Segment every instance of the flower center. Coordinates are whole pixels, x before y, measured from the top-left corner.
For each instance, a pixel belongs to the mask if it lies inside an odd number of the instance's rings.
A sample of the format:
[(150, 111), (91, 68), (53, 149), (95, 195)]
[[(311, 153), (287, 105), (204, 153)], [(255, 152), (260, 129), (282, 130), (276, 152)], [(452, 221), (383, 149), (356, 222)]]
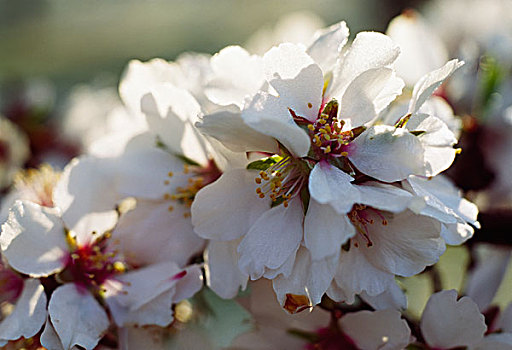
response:
[[(164, 200), (175, 202), (177, 202), (190, 208), (197, 192), (207, 185), (215, 181), (220, 177), (222, 173), (215, 163), (211, 158), (206, 166), (184, 164), (183, 174), (188, 177), (186, 186), (177, 186), (174, 193), (164, 193)], [(169, 171), (168, 175), (169, 179), (174, 177), (174, 173)], [(174, 205), (170, 204), (168, 208), (170, 212), (174, 210)], [(168, 185), (172, 182), (166, 179), (164, 184)], [(185, 213), (184, 216), (188, 217), (191, 213)]]
[(265, 170), (260, 171), (259, 175), (254, 181), (261, 186), (256, 188), (256, 192), (260, 198), (264, 198), (268, 195), (272, 200), (274, 205), (278, 205), (282, 203), (284, 207), (288, 207), (288, 201), (295, 196), (300, 193), (307, 180), (307, 173), (304, 169), (304, 165), (302, 161), (289, 156), (281, 157), (277, 156), (268, 159), (279, 159)]
[[(384, 226), (388, 224), (387, 220), (379, 210), (360, 204), (356, 204), (353, 208), (348, 214), (348, 216), (357, 231), (366, 242), (367, 247), (373, 246), (373, 243), (370, 238), (369, 231), (369, 225), (373, 225), (376, 221), (380, 221), (380, 223)], [(357, 249), (358, 245), (357, 242), (354, 242), (354, 245)]]
[(60, 278), (69, 279), (73, 282), (81, 285), (85, 287), (96, 289), (104, 283), (108, 279), (116, 274), (124, 272), (125, 266), (123, 262), (116, 258), (116, 251), (107, 251), (105, 241), (109, 239), (111, 234), (107, 233), (100, 239), (92, 243), (81, 246), (77, 246), (73, 243), (70, 244), (75, 246), (68, 257), (65, 272)]

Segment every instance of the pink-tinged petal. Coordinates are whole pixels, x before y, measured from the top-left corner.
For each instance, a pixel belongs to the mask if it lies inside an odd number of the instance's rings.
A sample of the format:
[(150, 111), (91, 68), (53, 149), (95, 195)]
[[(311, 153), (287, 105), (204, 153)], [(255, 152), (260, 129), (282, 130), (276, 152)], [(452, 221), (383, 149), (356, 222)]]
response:
[(304, 47), (300, 45), (288, 43), (285, 43), (271, 49), (263, 56), (264, 70), (268, 80), (271, 80), (277, 77), (284, 79), (291, 79), (296, 77), (302, 69), (315, 63), (313, 59), (306, 53)]
[(204, 141), (198, 132), (193, 126), (199, 119), (201, 113), (201, 108), (195, 99), (189, 92), (184, 89), (177, 88), (170, 84), (162, 84), (152, 88), (151, 92), (143, 96), (141, 102), (141, 110), (145, 115), (151, 132), (158, 136), (160, 141), (168, 147), (172, 153), (185, 156), (200, 164), (207, 164), (206, 151), (206, 147)]
[(481, 311), (485, 311), (489, 306), (493, 300), (505, 276), (512, 254), (511, 250), (507, 247), (500, 247), (495, 245), (485, 244), (481, 244), (476, 247), (476, 259), (477, 263), (475, 267), (470, 273), (467, 280), (466, 289), (466, 295), (472, 299), (478, 306)]
[(15, 340), (21, 337), (28, 338), (32, 337), (40, 330), (46, 319), (46, 307), (47, 299), (43, 287), (38, 280), (32, 279), (27, 279), (24, 284), (22, 293), (15, 305), (13, 311), (0, 322), (0, 346), (4, 345), (10, 340)]
[(401, 318), (400, 312), (393, 310), (384, 310), (380, 311), (361, 311), (348, 314), (342, 317), (340, 323), (343, 332), (350, 337), (360, 349), (371, 350), (403, 350), (411, 341), (411, 331), (406, 321)]
[[(116, 280), (107, 281), (103, 286), (106, 290), (105, 295), (105, 300), (111, 311), (117, 326), (140, 325), (158, 325), (163, 327), (169, 325), (173, 319), (172, 304), (179, 299), (192, 295), (202, 286), (201, 274), (197, 273), (197, 267), (191, 268), (190, 273), (186, 270), (181, 270), (174, 262), (168, 262), (153, 265), (118, 276)], [(179, 298), (176, 298), (177, 288), (181, 282), (185, 282), (181, 291)]]
[(248, 275), (239, 270), (238, 263), (238, 257), (237, 248), (240, 240), (233, 240), (235, 241), (222, 242), (210, 241), (205, 253), (205, 268), (207, 284), (216, 294), (225, 299), (232, 299), (237, 295), (240, 289), (245, 290), (248, 279)]
[(423, 154), (423, 148), (418, 138), (404, 129), (383, 125), (376, 125), (368, 129), (364, 132), (351, 143), (351, 149), (349, 153), (349, 158), (353, 163), (357, 169), (366, 174), (379, 180), (387, 182), (393, 182), (401, 180), (412, 174), (418, 174), (422, 175), (424, 173)]
[[(279, 302), (289, 313), (296, 313), (320, 303), (322, 297), (330, 285), (336, 272), (338, 261), (338, 256), (331, 257), (313, 262), (307, 249), (301, 247), (298, 251), (296, 256), (292, 273), (287, 277), (280, 275), (273, 280), (273, 287)], [(301, 305), (291, 302), (294, 298), (299, 301), (303, 301), (307, 303)]]
[(279, 96), (275, 96), (265, 92), (260, 92), (253, 97), (242, 112), (242, 118), (246, 124), (255, 130), (265, 135), (273, 137), (281, 143), (291, 152), (298, 157), (306, 156), (309, 150), (311, 141), (307, 133), (296, 124), (290, 112), (288, 100)]
[(192, 223), (197, 234), (203, 238), (219, 240), (230, 240), (235, 239), (247, 233), (249, 229), (257, 218), (270, 207), (268, 198), (263, 199), (259, 198), (255, 191), (257, 186), (254, 179), (258, 176), (256, 172), (243, 169), (235, 169), (225, 173), (216, 181), (200, 190), (197, 194), (191, 208), (192, 218)]
[(479, 311), (477, 306), (468, 296), (457, 300), (457, 292), (454, 290), (446, 290), (433, 294), (430, 298), (423, 313), (420, 325), (423, 336), (428, 344), (432, 347), (446, 349), (462, 346), (470, 346), (478, 344), (482, 339), (487, 329), (484, 317)]
[(425, 74), (443, 65), (448, 59), (448, 53), (443, 43), (419, 13), (408, 11), (407, 13), (396, 17), (389, 23), (387, 33), (400, 47), (401, 53), (394, 65), (399, 75), (404, 79), (408, 86), (412, 86)]
[(51, 322), (62, 344), (64, 349), (71, 349), (76, 346), (84, 348), (88, 350), (94, 348), (108, 328), (110, 323), (107, 315), (105, 311), (102, 307), (87, 290), (83, 290), (73, 284), (69, 283), (57, 288), (53, 293), (49, 303), (48, 310)]
[(2, 225), (2, 233), (0, 237), (0, 242), (2, 253), (12, 268), (22, 273), (35, 277), (47, 276), (62, 270), (65, 265), (65, 258), (69, 254), (65, 237), (65, 230), (57, 209), (42, 207), (31, 202), (17, 201), (11, 209), (8, 221)]
[(284, 79), (278, 76), (270, 81), (270, 85), (277, 91), (279, 100), (281, 106), (287, 108), (281, 112), (290, 115), (292, 110), (297, 115), (305, 118), (313, 123), (318, 117), (320, 108), (322, 101), (322, 95), (324, 82), (324, 78), (320, 67), (314, 64), (301, 70), (297, 76), (291, 79)]
[(380, 294), (373, 296), (369, 295), (365, 292), (361, 293), (360, 297), (367, 303), (371, 306), (376, 310), (383, 310), (387, 309), (404, 310), (407, 308), (407, 298), (403, 290), (399, 287), (397, 283), (394, 283), (389, 285), (388, 289), (384, 292)]
[(237, 108), (233, 110), (223, 110), (206, 115), (195, 126), (204, 133), (220, 141), (224, 146), (233, 151), (238, 152), (256, 151), (263, 152), (278, 153), (278, 144), (273, 138), (259, 132), (248, 126), (242, 119), (240, 110)]
[(53, 192), (54, 203), (62, 212), (62, 218), (67, 228), (73, 231), (77, 236), (77, 241), (81, 244), (87, 243), (93, 239), (92, 232), (96, 230), (98, 238), (106, 231), (113, 228), (117, 220), (116, 204), (119, 199), (119, 195), (115, 185), (115, 174), (111, 159), (106, 158), (102, 159), (85, 156), (71, 161), (66, 167)]
[(412, 97), (409, 105), (409, 109), (408, 113), (415, 114), (426, 101), (444, 81), (446, 79), (460, 67), (465, 63), (455, 59), (448, 62), (442, 67), (436, 70), (430, 72), (425, 75), (415, 84)]
[(280, 205), (266, 211), (257, 219), (241, 242), (238, 248), (239, 258), (239, 265), (241, 270), (251, 276), (252, 279), (256, 279), (262, 276), (266, 269), (277, 269), (283, 265), (292, 254), (295, 254), (303, 237), (303, 222), (304, 218), (302, 204), (299, 198), (295, 198), (290, 201), (288, 208)]
[(394, 71), (389, 68), (376, 68), (365, 71), (354, 79), (348, 86), (341, 100), (340, 107), (340, 118), (346, 120), (347, 124), (346, 129), (363, 125), (373, 120), (378, 114), (382, 110), (401, 93), (404, 84), (400, 79), (396, 77)]
[(337, 213), (330, 205), (323, 205), (311, 198), (309, 204), (304, 223), (304, 244), (311, 254), (313, 261), (320, 260), (332, 255), (339, 254), (342, 245), (355, 234), (355, 229), (346, 215)]
[[(114, 230), (109, 249), (118, 251), (132, 264), (139, 266), (171, 260), (175, 262), (180, 266), (184, 266), (191, 257), (201, 252), (205, 245), (204, 240), (197, 236), (193, 229), (190, 218), (186, 215), (190, 212), (190, 208), (177, 203), (171, 203), (167, 201), (156, 201), (138, 200), (136, 208), (122, 215), (119, 223)], [(174, 208), (169, 212), (169, 204)]]
[(309, 178), (309, 190), (312, 197), (318, 202), (322, 204), (330, 204), (338, 214), (344, 214), (349, 212), (354, 204), (360, 202), (360, 194), (356, 187), (350, 183), (354, 180), (351, 176), (339, 169), (325, 162), (318, 162), (311, 172)]
[(359, 75), (365, 71), (376, 68), (387, 67), (391, 65), (396, 59), (400, 52), (399, 48), (390, 38), (383, 34), (375, 32), (362, 32), (358, 34), (342, 60), (339, 60), (337, 67), (334, 72), (333, 84), (327, 93), (328, 95), (340, 98), (343, 94), (347, 86)]
[(341, 51), (348, 39), (349, 34), (349, 30), (345, 22), (343, 21), (324, 29), (319, 30), (315, 34), (315, 41), (308, 47), (307, 52), (322, 69), (323, 73), (325, 74), (333, 70), (335, 64), (341, 53)]
[(175, 292), (173, 298), (173, 303), (177, 303), (185, 299), (193, 297), (197, 292), (201, 290), (204, 285), (203, 278), (203, 273), (200, 265), (190, 265), (185, 269), (185, 273), (183, 276), (179, 274), (173, 277), (176, 281)]
[(355, 235), (359, 243), (359, 248), (368, 260), (376, 267), (393, 274), (408, 277), (421, 272), (424, 268), (437, 262), (445, 249), (445, 242), (440, 236), (440, 223), (436, 220), (423, 216), (413, 214), (410, 210), (395, 215), (383, 225), (375, 216), (375, 222), (368, 225), (368, 235), (371, 245), (359, 235)]

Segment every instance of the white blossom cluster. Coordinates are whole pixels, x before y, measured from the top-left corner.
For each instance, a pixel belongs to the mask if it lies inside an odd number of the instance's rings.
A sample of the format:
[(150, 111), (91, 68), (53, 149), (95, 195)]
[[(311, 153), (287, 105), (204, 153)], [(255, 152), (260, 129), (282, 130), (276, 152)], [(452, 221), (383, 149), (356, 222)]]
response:
[[(249, 290), (250, 310), (260, 328), (237, 339), (232, 348), (267, 349), (305, 346), (302, 339), (291, 337), (285, 330), (311, 327), (315, 349), (450, 349), (460, 347), (475, 349), (512, 349), (512, 307), (505, 310), (489, 328), (476, 303), (467, 296), (457, 300), (457, 291), (440, 291), (430, 297), (416, 332), (411, 331), (412, 322), (401, 313), (408, 301), (396, 277), (413, 277), (438, 262), (447, 245), (462, 245), (479, 227), (477, 206), (461, 196), (459, 189), (442, 173), (451, 166), (460, 150), (456, 146), (462, 125), (437, 89), (465, 63), (457, 59), (425, 60), (424, 66), (407, 65), (406, 54), (418, 46), (398, 28), (397, 18), (387, 34), (362, 31), (349, 40), (349, 30), (344, 21), (318, 31), (306, 44), (284, 42), (257, 56), (238, 46), (229, 46), (214, 55), (187, 54), (172, 63), (161, 59), (129, 63), (118, 89), (122, 104), (114, 104), (108, 95), (108, 108), (94, 105), (92, 125), (67, 120), (74, 138), (81, 134), (87, 153), (71, 161), (60, 174), (48, 167), (19, 176), (2, 203), (0, 245), (3, 263), (0, 273), (0, 300), (8, 301), (13, 309), (0, 321), (0, 345), (34, 337), (46, 349), (127, 349), (158, 348), (159, 339), (180, 333), (180, 306), (208, 287), (222, 299), (233, 299)], [(80, 121), (83, 110), (75, 108), (71, 119)], [(269, 338), (290, 341), (292, 345), (277, 345)], [(318, 315), (329, 308), (330, 319)]]

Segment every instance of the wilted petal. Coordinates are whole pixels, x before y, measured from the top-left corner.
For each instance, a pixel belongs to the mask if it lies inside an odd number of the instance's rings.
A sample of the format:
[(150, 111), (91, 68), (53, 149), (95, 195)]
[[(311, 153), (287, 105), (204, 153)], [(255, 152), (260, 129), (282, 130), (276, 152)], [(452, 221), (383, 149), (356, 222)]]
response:
[(484, 317), (479, 311), (477, 306), (468, 296), (457, 300), (457, 292), (454, 290), (446, 290), (433, 294), (430, 298), (423, 313), (420, 326), (423, 335), (427, 343), (432, 347), (447, 349), (460, 346), (469, 346), (478, 344), (482, 339), (484, 334), (487, 329)]
[(361, 311), (347, 314), (341, 318), (340, 323), (343, 330), (355, 343), (360, 349), (371, 350), (403, 350), (411, 341), (411, 331), (406, 321), (401, 318), (400, 312), (393, 310), (384, 310), (380, 311)]
[(243, 169), (234, 169), (223, 174), (218, 180), (202, 189), (197, 193), (191, 208), (192, 216), (192, 223), (197, 234), (204, 238), (220, 240), (230, 240), (235, 239), (245, 234), (260, 215), (270, 207), (269, 200), (259, 198), (255, 191), (257, 186), (255, 182), (256, 172)]
[(2, 233), (0, 237), (0, 243), (3, 255), (14, 269), (34, 277), (46, 276), (61, 271), (65, 265), (65, 258), (69, 254), (65, 236), (65, 229), (56, 209), (43, 207), (31, 202), (17, 201), (11, 209), (8, 221), (2, 225)]
[(38, 280), (32, 279), (27, 279), (24, 284), (23, 290), (11, 314), (4, 318), (0, 324), (0, 346), (4, 345), (10, 340), (15, 340), (21, 337), (28, 338), (32, 337), (40, 330), (46, 319), (46, 307), (47, 299), (43, 287)]
[(54, 291), (50, 300), (48, 308), (51, 322), (65, 350), (69, 350), (76, 346), (82, 347), (88, 350), (93, 348), (97, 345), (103, 334), (108, 328), (110, 323), (107, 315), (105, 311), (89, 292), (73, 284), (69, 283), (59, 287)]
[(295, 254), (303, 237), (303, 213), (302, 204), (299, 198), (292, 199), (286, 209), (283, 204), (268, 210), (257, 219), (239, 245), (238, 250), (240, 256), (239, 261), (239, 265), (242, 271), (250, 275), (252, 279), (256, 279), (262, 276), (266, 269), (276, 269), (282, 266), (292, 254)]

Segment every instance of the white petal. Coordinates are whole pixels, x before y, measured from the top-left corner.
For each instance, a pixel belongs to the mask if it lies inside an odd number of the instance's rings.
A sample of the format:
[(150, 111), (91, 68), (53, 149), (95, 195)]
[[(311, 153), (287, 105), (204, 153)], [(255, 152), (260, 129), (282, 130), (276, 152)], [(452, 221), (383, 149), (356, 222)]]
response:
[(0, 243), (3, 255), (12, 267), (18, 271), (34, 277), (47, 276), (62, 270), (65, 265), (65, 258), (69, 254), (65, 237), (65, 230), (56, 209), (43, 207), (31, 202), (17, 201), (10, 211), (8, 221), (2, 225), (2, 233), (0, 237)]
[(412, 87), (423, 75), (443, 65), (448, 59), (448, 53), (441, 40), (421, 16), (421, 14), (408, 12), (394, 18), (388, 25), (387, 33), (400, 47), (401, 53), (395, 64), (398, 74), (406, 81), (407, 85)]
[(144, 95), (141, 101), (141, 110), (145, 114), (149, 127), (150, 131), (159, 136), (159, 138), (170, 150), (176, 154), (184, 155), (189, 158), (201, 164), (206, 164), (207, 161), (204, 141), (193, 126), (199, 119), (201, 111), (199, 104), (189, 92), (183, 89), (177, 88), (169, 84), (163, 84), (153, 88), (149, 94)]
[(332, 206), (337, 213), (342, 214), (349, 212), (354, 204), (360, 202), (360, 195), (356, 187), (350, 183), (354, 180), (351, 176), (339, 169), (325, 162), (318, 162), (311, 172), (309, 178), (309, 190), (312, 197), (318, 202), (322, 204), (328, 204)]
[(457, 292), (454, 290), (446, 290), (432, 295), (428, 301), (422, 316), (420, 327), (423, 335), (426, 341), (430, 346), (445, 349), (461, 346), (468, 346), (475, 345), (482, 340), (484, 334), (487, 329), (484, 317), (479, 311), (477, 306), (470, 298), (466, 297), (457, 300)]
[(140, 98), (152, 88), (150, 87), (165, 81), (170, 81), (171, 76), (173, 73), (173, 68), (169, 63), (162, 59), (153, 59), (153, 60), (146, 62), (135, 60), (130, 61), (123, 75), (123, 77), (119, 85), (119, 93), (125, 105), (126, 105), (135, 113), (140, 113)]
[[(120, 156), (111, 160), (115, 163), (115, 184), (117, 187), (117, 192), (124, 197), (139, 197), (147, 199), (161, 199), (165, 193), (176, 193), (178, 187), (182, 187), (187, 184), (188, 176), (183, 174), (184, 168), (184, 162), (176, 157), (161, 149), (154, 147), (130, 147)], [(168, 175), (170, 172), (174, 174), (170, 179)]]
[(111, 160), (107, 158), (102, 159), (90, 157), (83, 157), (72, 161), (66, 166), (53, 192), (53, 196), (56, 206), (62, 210), (62, 218), (67, 228), (73, 231), (77, 236), (78, 243), (85, 244), (91, 240), (93, 231), (102, 234), (113, 227), (117, 220), (117, 214), (114, 207), (119, 198), (119, 194), (116, 190), (114, 171)]
[(197, 236), (193, 229), (190, 219), (185, 214), (191, 212), (189, 208), (177, 203), (172, 203), (173, 209), (170, 213), (168, 208), (171, 203), (163, 201), (148, 201), (138, 200), (136, 208), (123, 215), (115, 229), (109, 245), (109, 249), (118, 251), (132, 264), (139, 266), (165, 261), (172, 260), (180, 266), (184, 266), (192, 256), (201, 252), (204, 246), (204, 240)]
[(245, 290), (247, 283), (248, 275), (239, 270), (238, 263), (238, 257), (237, 248), (240, 240), (225, 242), (220, 242), (210, 241), (205, 253), (205, 265), (207, 284), (216, 294), (225, 299), (232, 299), (237, 295), (240, 289)]
[(423, 155), (423, 148), (418, 138), (401, 128), (396, 128), (384, 125), (376, 125), (365, 131), (350, 144), (349, 158), (360, 171), (379, 180), (387, 182), (392, 182), (404, 179), (409, 175), (414, 174), (424, 174)]
[(79, 290), (76, 285), (70, 283), (59, 287), (54, 291), (50, 300), (48, 308), (51, 322), (56, 332), (60, 339), (64, 349), (71, 349), (75, 346), (79, 346), (88, 350), (94, 348), (98, 343), (102, 336), (109, 326), (109, 322), (108, 317), (105, 311), (89, 292), (85, 290)]
[(469, 349), (474, 350), (512, 350), (512, 333), (493, 333), (495, 334), (490, 334), (484, 337), (484, 338), (479, 344)]
[(341, 327), (346, 334), (350, 337), (360, 349), (371, 350), (402, 350), (411, 342), (411, 331), (405, 320), (401, 318), (400, 312), (393, 310), (383, 310), (381, 311), (361, 311), (348, 314), (342, 317), (340, 321)]
[(47, 349), (56, 350), (65, 350), (60, 339), (55, 330), (48, 316), (45, 325), (44, 329), (40, 337), (40, 341), (43, 346)]
[(262, 276), (266, 269), (276, 269), (282, 266), (290, 256), (296, 252), (303, 237), (303, 211), (302, 204), (299, 198), (293, 198), (286, 209), (283, 204), (273, 208), (261, 215), (254, 223), (247, 234), (243, 239), (238, 247), (238, 251), (240, 255), (239, 264), (241, 270), (251, 276), (252, 279), (256, 279)]
[(343, 21), (324, 29), (319, 30), (315, 35), (315, 41), (308, 47), (307, 52), (322, 69), (325, 74), (333, 70), (335, 64), (341, 53), (342, 48), (347, 42), (349, 34), (349, 30), (345, 22)]
[(356, 247), (351, 242), (350, 251), (341, 251), (339, 268), (335, 277), (338, 286), (342, 288), (346, 296), (350, 299), (355, 294), (359, 294), (364, 291), (371, 296), (379, 295), (387, 290), (391, 285), (395, 283), (393, 274), (386, 272), (371, 264), (363, 253), (361, 252), (360, 247)]
[(314, 64), (302, 69), (297, 76), (292, 79), (284, 79), (277, 77), (269, 82), (271, 86), (277, 91), (280, 103), (280, 105), (286, 108), (282, 113), (290, 115), (290, 109), (298, 116), (301, 116), (313, 122), (317, 119), (319, 113), (319, 109), (322, 102), (322, 92), (324, 83), (324, 79), (320, 67)]
[(357, 186), (358, 191), (359, 189), (361, 199), (359, 203), (378, 209), (393, 212), (402, 212), (407, 208), (413, 197), (410, 193), (399, 188), (391, 185), (375, 182), (367, 182)]
[(254, 221), (265, 211), (270, 207), (268, 198), (263, 199), (259, 198), (255, 191), (257, 186), (255, 180), (257, 173), (243, 169), (234, 169), (223, 174), (218, 180), (202, 189), (197, 193), (191, 208), (192, 216), (192, 223), (197, 234), (204, 238), (220, 240), (230, 240), (235, 239), (247, 233)]
[(481, 244), (476, 247), (476, 259), (477, 263), (475, 267), (468, 276), (466, 287), (466, 295), (472, 299), (478, 306), (481, 311), (485, 311), (489, 306), (493, 300), (506, 274), (512, 253), (511, 249), (488, 244)]
[[(275, 96), (264, 92), (259, 92), (253, 98), (242, 112), (242, 117), (246, 124), (259, 132), (272, 137), (280, 142), (291, 152), (298, 157), (303, 157), (308, 153), (311, 141), (307, 133), (296, 124), (290, 113), (287, 99)], [(307, 102), (303, 101), (307, 108)], [(318, 104), (312, 107), (318, 107)]]
[(225, 146), (231, 150), (236, 152), (257, 151), (263, 152), (278, 153), (278, 146), (276, 141), (272, 138), (258, 132), (246, 124), (241, 117), (241, 112), (238, 110), (222, 110), (204, 116), (202, 120), (195, 125), (199, 130), (212, 137), (220, 141)]
[(455, 71), (464, 64), (456, 59), (455, 59), (448, 62), (442, 67), (426, 74), (415, 84), (412, 97), (409, 105), (409, 109), (408, 113), (412, 114), (416, 113), (423, 104), (446, 79)]
[(203, 279), (203, 272), (200, 265), (194, 264), (196, 265), (191, 265), (186, 268), (186, 274), (182, 277), (177, 280), (175, 288), (175, 292), (173, 298), (173, 303), (177, 303), (181, 301), (192, 297), (204, 286)]
[(373, 296), (369, 295), (365, 292), (361, 293), (360, 297), (367, 303), (371, 306), (376, 310), (383, 310), (387, 309), (404, 310), (407, 308), (407, 298), (403, 290), (399, 287), (397, 283), (389, 285), (388, 289), (384, 292), (378, 295)]
[[(105, 287), (106, 291), (105, 296), (105, 300), (111, 311), (115, 321), (118, 326), (138, 325), (142, 326), (152, 324), (163, 326), (167, 326), (173, 319), (173, 314), (171, 308), (176, 290), (176, 285), (189, 273), (180, 269), (175, 263), (169, 262), (153, 265), (118, 276), (116, 280), (106, 282)], [(195, 278), (201, 281), (200, 276), (193, 274)]]
[(211, 67), (213, 71), (213, 76), (208, 82), (205, 92), (206, 96), (214, 103), (222, 105), (236, 104), (240, 107), (243, 107), (244, 98), (248, 95), (254, 94), (264, 83), (263, 64), (262, 58), (258, 56), (249, 54), (246, 50), (239, 46), (228, 46), (212, 57), (210, 61)]
[(368, 260), (375, 266), (385, 271), (402, 276), (408, 277), (416, 274), (422, 271), (425, 267), (433, 264), (438, 261), (440, 256), (445, 250), (444, 240), (440, 236), (440, 225), (438, 221), (421, 215), (416, 215), (409, 211), (406, 211), (399, 214), (395, 214), (391, 219), (387, 220), (387, 225), (382, 224), (378, 216), (373, 217), (375, 223), (367, 225), (369, 238), (373, 244), (369, 246), (360, 236), (356, 235), (356, 237), (359, 241), (359, 247), (365, 255)]
[(497, 322), (496, 323), (496, 329), (501, 329), (503, 332), (512, 333), (512, 303), (509, 303), (505, 310), (502, 311)]
[(403, 83), (400, 79), (396, 77), (392, 69), (388, 68), (377, 68), (368, 70), (359, 75), (349, 84), (342, 98), (340, 105), (340, 118), (346, 120), (350, 124), (346, 127), (355, 127), (363, 125), (377, 117), (378, 113), (382, 110), (401, 93), (403, 87)]
[(341, 246), (350, 238), (355, 234), (355, 230), (348, 218), (345, 214), (339, 214), (329, 205), (323, 205), (311, 198), (309, 204), (308, 210), (304, 222), (304, 242), (305, 246), (309, 251), (313, 260), (320, 260), (339, 253)]
[(11, 314), (4, 318), (0, 324), (0, 345), (4, 345), (8, 340), (15, 340), (21, 337), (28, 338), (32, 337), (40, 330), (46, 319), (46, 307), (47, 299), (43, 287), (38, 280), (32, 279), (27, 279), (24, 284), (23, 290)]
[[(281, 306), (285, 306), (287, 294), (306, 296), (310, 303), (309, 306), (317, 305), (328, 288), (335, 274), (338, 260), (337, 257), (330, 258), (313, 262), (309, 253), (306, 249), (300, 248), (297, 253), (292, 272), (289, 277), (279, 276), (273, 280), (273, 287), (276, 293), (277, 298)], [(301, 311), (300, 310), (287, 310), (292, 312)], [(302, 305), (299, 307), (306, 307), (309, 305)]]
[(334, 73), (334, 81), (329, 93), (330, 96), (342, 96), (348, 84), (364, 71), (375, 68), (387, 67), (393, 63), (398, 56), (400, 51), (390, 38), (383, 34), (375, 32), (363, 32), (358, 33), (351, 46), (347, 52), (343, 60), (339, 60), (339, 65), (337, 69)]
[(291, 79), (297, 76), (302, 69), (314, 63), (313, 59), (305, 52), (303, 46), (289, 43), (285, 43), (271, 49), (263, 56), (264, 68), (268, 80), (271, 80), (278, 76), (282, 79)]

